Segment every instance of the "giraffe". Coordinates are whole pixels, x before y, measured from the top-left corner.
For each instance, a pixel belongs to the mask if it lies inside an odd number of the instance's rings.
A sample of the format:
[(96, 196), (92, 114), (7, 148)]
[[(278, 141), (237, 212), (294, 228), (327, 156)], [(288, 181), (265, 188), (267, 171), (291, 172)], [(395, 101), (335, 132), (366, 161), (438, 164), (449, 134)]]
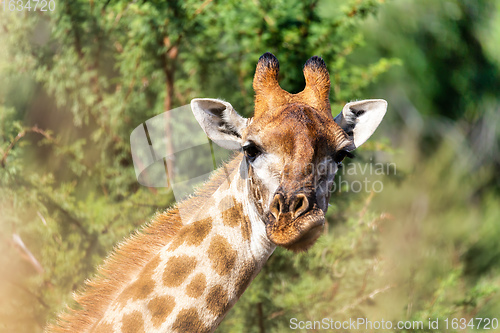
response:
[[(87, 282), (85, 290), (75, 297), (80, 308), (61, 315), (56, 325), (49, 325), (47, 332), (213, 332), (261, 269), (278, 245), (295, 252), (305, 251), (313, 245), (323, 230), (333, 178), (342, 160), (369, 138), (378, 126), (386, 112), (388, 102), (378, 99), (349, 102), (337, 117), (332, 116), (329, 100), (330, 80), (326, 65), (320, 57), (314, 56), (306, 62), (303, 69), (306, 85), (301, 93), (291, 94), (282, 89), (278, 82), (279, 62), (271, 53), (266, 53), (259, 58), (254, 78), (255, 102), (254, 117), (247, 119), (240, 116), (228, 102), (217, 99), (194, 99), (190, 104), (195, 117), (209, 138), (222, 147), (236, 151), (233, 158), (213, 174), (206, 184), (191, 197), (165, 212), (157, 213), (148, 224), (118, 246), (101, 267), (98, 276)], [(180, 217), (179, 209), (189, 212)]]

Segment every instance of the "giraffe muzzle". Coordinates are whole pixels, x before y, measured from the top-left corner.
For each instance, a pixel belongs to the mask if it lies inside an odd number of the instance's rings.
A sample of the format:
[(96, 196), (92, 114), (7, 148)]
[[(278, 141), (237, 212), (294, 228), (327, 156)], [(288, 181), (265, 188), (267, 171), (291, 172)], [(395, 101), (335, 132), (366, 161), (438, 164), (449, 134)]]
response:
[(266, 229), (268, 238), (275, 244), (296, 252), (304, 251), (310, 248), (321, 234), (324, 226), (325, 219), (323, 211), (319, 208), (314, 201), (309, 199), (305, 194), (300, 193), (287, 198), (282, 193), (277, 193), (272, 201), (268, 215), (268, 222)]

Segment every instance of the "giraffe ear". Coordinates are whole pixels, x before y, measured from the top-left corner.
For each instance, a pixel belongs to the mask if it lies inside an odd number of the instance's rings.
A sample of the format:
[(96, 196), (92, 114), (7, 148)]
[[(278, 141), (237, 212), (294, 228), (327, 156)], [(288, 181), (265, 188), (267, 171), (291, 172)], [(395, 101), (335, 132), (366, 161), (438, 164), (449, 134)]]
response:
[(241, 148), (241, 137), (243, 129), (247, 126), (246, 118), (240, 116), (234, 109), (230, 103), (217, 99), (203, 98), (205, 99), (193, 99), (191, 102), (191, 108), (196, 119), (209, 138), (218, 145), (226, 149), (236, 150)]
[(351, 139), (355, 147), (356, 148), (363, 144), (374, 132), (382, 120), (387, 110), (387, 102), (382, 99), (373, 99), (371, 100), (366, 100), (351, 102), (345, 105), (341, 113), (335, 118), (335, 122), (344, 130)]

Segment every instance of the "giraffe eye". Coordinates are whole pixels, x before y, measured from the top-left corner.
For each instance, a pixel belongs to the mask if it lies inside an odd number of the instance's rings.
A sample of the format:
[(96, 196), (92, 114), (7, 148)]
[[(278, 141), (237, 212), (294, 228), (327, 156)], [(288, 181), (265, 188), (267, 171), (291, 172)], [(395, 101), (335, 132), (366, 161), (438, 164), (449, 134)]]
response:
[(250, 162), (252, 162), (261, 154), (261, 150), (253, 143), (251, 143), (244, 146), (243, 149), (245, 155)]
[(346, 157), (353, 158), (354, 156), (353, 154), (345, 150), (341, 150), (337, 152), (334, 157), (334, 162), (338, 163), (337, 164), (341, 163), (344, 159)]

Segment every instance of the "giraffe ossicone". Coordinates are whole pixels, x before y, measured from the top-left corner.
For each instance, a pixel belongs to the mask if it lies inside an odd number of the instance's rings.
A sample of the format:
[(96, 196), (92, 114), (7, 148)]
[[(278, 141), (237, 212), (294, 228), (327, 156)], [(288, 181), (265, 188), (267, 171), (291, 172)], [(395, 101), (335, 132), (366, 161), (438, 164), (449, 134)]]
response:
[(344, 157), (367, 140), (379, 125), (387, 109), (387, 102), (378, 98), (348, 103), (336, 118), (332, 117), (329, 99), (330, 83), (328, 71), (323, 60), (314, 56), (303, 65), (306, 86), (301, 93), (291, 94), (282, 89), (278, 82), (279, 62), (272, 54), (267, 53), (259, 58), (253, 84), (256, 95), (254, 116), (247, 119), (239, 115), (229, 102), (216, 99), (194, 99), (191, 103), (193, 114), (208, 137), (222, 147), (236, 151), (232, 160), (215, 172), (207, 183), (192, 196), (165, 212), (157, 214), (150, 223), (116, 248), (100, 269), (97, 277), (87, 282), (85, 290), (76, 297), (81, 308), (60, 316), (57, 323), (48, 327), (47, 332), (213, 332), (262, 267), (278, 245), (295, 252), (309, 250), (322, 232), (334, 177), (338, 167)]

